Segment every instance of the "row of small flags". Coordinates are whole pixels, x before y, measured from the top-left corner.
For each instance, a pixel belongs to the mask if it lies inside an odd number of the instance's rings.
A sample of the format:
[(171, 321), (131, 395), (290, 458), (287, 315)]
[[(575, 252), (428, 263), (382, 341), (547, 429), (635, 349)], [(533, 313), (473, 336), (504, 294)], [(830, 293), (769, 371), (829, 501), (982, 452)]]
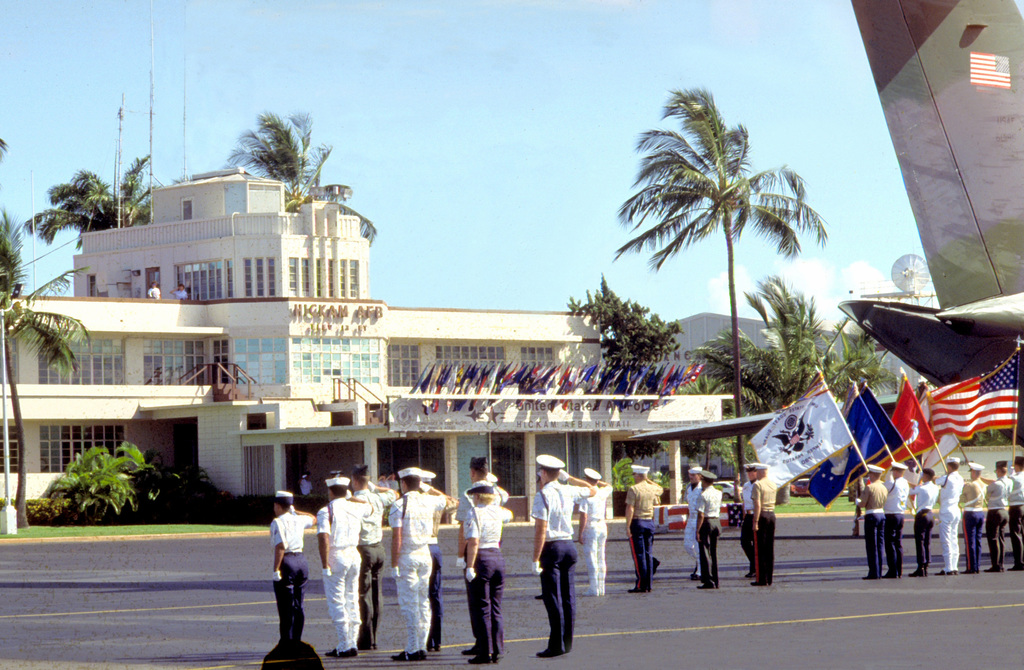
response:
[(850, 483), (865, 475), (868, 463), (888, 469), (895, 462), (914, 462), (924, 467), (940, 464), (947, 454), (959, 445), (957, 439), (971, 438), (977, 431), (1015, 427), (1017, 422), (1020, 350), (990, 373), (940, 388), (917, 397), (905, 375), (893, 414), (888, 416), (869, 388), (853, 386), (841, 410), (820, 375), (814, 385), (794, 404), (779, 411), (751, 441), (760, 460), (770, 465), (769, 475), (779, 487), (801, 476), (810, 476), (809, 494), (827, 508)]
[[(677, 394), (683, 387), (697, 379), (703, 370), (703, 364), (680, 365), (670, 364), (637, 366), (627, 366), (611, 364), (593, 364), (588, 366), (550, 365), (523, 363), (468, 364), (439, 363), (432, 365), (421, 374), (411, 389), (412, 393), (444, 394), (454, 396), (497, 395), (511, 389), (522, 395), (654, 395), (660, 398)], [(476, 399), (447, 400), (444, 406), (458, 412), (468, 403), (470, 412), (475, 408)], [(443, 408), (439, 398), (425, 404), (433, 412)]]

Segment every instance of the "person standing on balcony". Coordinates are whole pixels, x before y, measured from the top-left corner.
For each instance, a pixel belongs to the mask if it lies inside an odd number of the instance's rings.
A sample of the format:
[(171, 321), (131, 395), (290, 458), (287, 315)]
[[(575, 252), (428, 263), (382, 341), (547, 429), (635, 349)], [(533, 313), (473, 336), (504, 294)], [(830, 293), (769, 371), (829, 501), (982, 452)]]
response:
[(183, 284), (179, 283), (177, 286), (176, 290), (171, 293), (172, 297), (179, 300), (186, 300), (190, 298), (188, 292)]
[(147, 293), (147, 298), (157, 300), (161, 299), (161, 290), (157, 281), (153, 281)]

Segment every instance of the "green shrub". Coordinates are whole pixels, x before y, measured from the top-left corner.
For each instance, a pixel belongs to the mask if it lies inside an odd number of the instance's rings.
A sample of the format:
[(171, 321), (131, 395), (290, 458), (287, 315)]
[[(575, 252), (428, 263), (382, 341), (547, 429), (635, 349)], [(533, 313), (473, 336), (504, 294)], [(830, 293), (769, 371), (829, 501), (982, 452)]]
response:
[(62, 476), (50, 485), (47, 498), (68, 500), (87, 523), (98, 523), (105, 520), (111, 521), (126, 508), (136, 509), (137, 505), (137, 496), (132, 474), (152, 466), (146, 463), (143, 455), (136, 446), (123, 441), (113, 455), (104, 447), (93, 447), (76, 456)]
[[(70, 501), (66, 499), (53, 499), (43, 498), (41, 499), (30, 499), (26, 501), (27, 515), (30, 526), (51, 526), (72, 525), (81, 524), (81, 516), (72, 506)], [(0, 511), (4, 506), (4, 502), (0, 499)]]

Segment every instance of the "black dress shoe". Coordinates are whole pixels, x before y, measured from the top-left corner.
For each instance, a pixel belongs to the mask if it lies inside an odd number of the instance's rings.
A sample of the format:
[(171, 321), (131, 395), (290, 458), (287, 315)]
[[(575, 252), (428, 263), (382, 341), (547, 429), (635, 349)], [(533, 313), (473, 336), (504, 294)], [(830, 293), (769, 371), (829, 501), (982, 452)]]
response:
[(699, 589), (716, 589), (719, 587), (713, 583), (704, 583), (697, 587)]
[(541, 600), (543, 599), (543, 595), (538, 595), (533, 598), (536, 600)]
[(754, 578), (756, 577), (756, 573), (755, 571), (751, 571), (744, 575), (744, 578), (751, 579), (749, 578)]
[(358, 651), (355, 647), (348, 650), (337, 654), (338, 657), (343, 658), (358, 657)]
[(1004, 568), (1001, 566), (994, 566), (985, 570), (985, 572), (990, 573), (996, 573), (1003, 572)]
[(908, 577), (923, 577), (924, 575), (924, 571), (920, 568), (918, 568), (918, 569), (908, 574)]
[(1008, 569), (1008, 571), (1024, 571), (1024, 565), (1015, 565)]
[(696, 574), (698, 573), (692, 573), (690, 576), (690, 580), (693, 581), (699, 581), (700, 577)]
[(655, 576), (657, 572), (660, 565), (660, 561), (656, 558), (653, 558), (652, 561), (652, 576)]
[(468, 656), (477, 656), (481, 655), (475, 647), (463, 650), (460, 654)]
[(756, 581), (749, 583), (753, 586), (766, 586), (769, 584)]
[(340, 657), (341, 653), (338, 649), (333, 649), (323, 654), (327, 657)]
[(492, 661), (490, 656), (485, 654), (476, 656), (468, 660), (468, 664), (490, 664)]
[(411, 655), (404, 651), (403, 651), (396, 655), (392, 655), (391, 658), (394, 661), (400, 661), (402, 662), (407, 661), (411, 661), (416, 660), (412, 657), (414, 654)]
[(864, 580), (875, 580), (879, 579), (879, 577), (872, 575), (868, 575), (861, 578)]
[(887, 573), (882, 576), (882, 579), (899, 579), (900, 575), (896, 573)]
[(501, 655), (495, 653), (491, 655), (491, 663), (494, 664), (498, 664), (500, 661), (502, 657)]
[(551, 658), (561, 656), (566, 652), (554, 650), (546, 649), (537, 653), (536, 656), (542, 658)]
[(650, 591), (638, 588), (628, 589), (628, 593), (644, 593)]

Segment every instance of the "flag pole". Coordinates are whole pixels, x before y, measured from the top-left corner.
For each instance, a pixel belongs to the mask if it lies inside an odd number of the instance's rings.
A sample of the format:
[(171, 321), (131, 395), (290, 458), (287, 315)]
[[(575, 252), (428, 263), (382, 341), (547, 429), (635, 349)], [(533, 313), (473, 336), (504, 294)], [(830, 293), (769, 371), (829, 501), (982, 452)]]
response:
[(1018, 378), (1017, 382), (1018, 388), (1018, 397), (1017, 401), (1018, 405), (1018, 412), (1017, 419), (1014, 423), (1012, 431), (1011, 450), (1011, 465), (1016, 459), (1018, 428), (1020, 413), (1020, 391), (1019, 393), (1021, 379), (1020, 378), (1020, 361), (1019, 356), (1021, 348), (1021, 344), (1024, 342), (1019, 335), (1016, 339), (1016, 346), (1017, 344), (1016, 354), (1018, 357), (1018, 367), (1017, 374)]

